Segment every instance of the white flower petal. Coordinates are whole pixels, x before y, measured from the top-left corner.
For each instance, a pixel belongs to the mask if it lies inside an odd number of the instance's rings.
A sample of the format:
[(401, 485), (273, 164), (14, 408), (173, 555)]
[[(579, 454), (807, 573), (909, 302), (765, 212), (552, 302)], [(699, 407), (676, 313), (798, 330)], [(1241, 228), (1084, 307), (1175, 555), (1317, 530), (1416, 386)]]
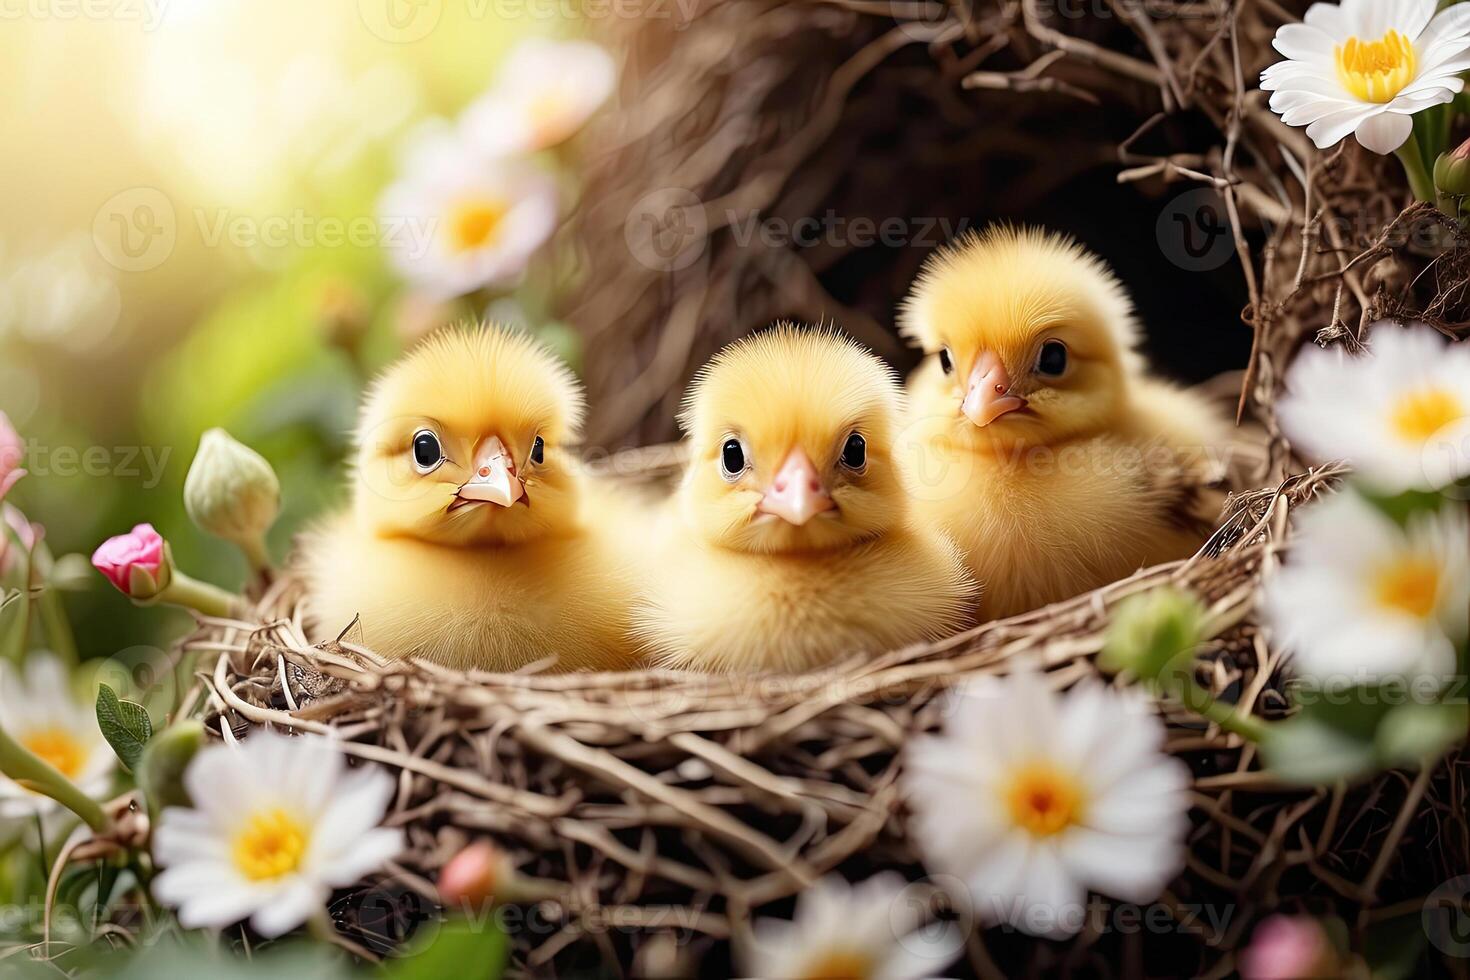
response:
[(277, 937), (304, 923), (315, 913), (324, 907), (329, 895), (329, 891), (304, 880), (297, 880), (279, 891), (257, 909), (251, 917), (251, 927), (267, 939)]
[(379, 828), (365, 833), (355, 841), (350, 849), (340, 852), (331, 858), (330, 862), (315, 869), (319, 878), (334, 887), (343, 887), (353, 884), (369, 874), (382, 869), (385, 864), (402, 853), (405, 847), (405, 838), (402, 830)]
[(1433, 18), (1437, 4), (1435, 0), (1344, 0), (1345, 14), (1349, 21), (1356, 24), (1355, 35), (1366, 41), (1375, 41), (1381, 38), (1391, 29), (1396, 30), (1411, 40), (1418, 38)]
[(230, 879), (212, 875), (207, 872), (193, 873), (186, 867), (161, 871), (153, 881), (152, 890), (157, 900), (178, 909), (179, 922), (187, 928), (221, 928), (246, 919), (268, 900), (268, 896), (238, 878)]
[(1287, 58), (1295, 59), (1320, 58), (1333, 58), (1336, 41), (1319, 28), (1303, 23), (1283, 25), (1277, 32), (1273, 41), (1274, 48)]
[(1434, 17), (1424, 32), (1416, 39), (1416, 48), (1421, 52), (1432, 52), (1437, 46), (1460, 44), (1470, 38), (1470, 11), (1463, 3), (1456, 3), (1447, 7)]
[(765, 977), (792, 977), (808, 975), (809, 971), (834, 955), (852, 955), (874, 964), (874, 975), (899, 979), (932, 976), (945, 968), (962, 949), (962, 942), (936, 943), (932, 937), (912, 932), (918, 922), (917, 910), (901, 898), (907, 883), (896, 873), (886, 872), (852, 886), (836, 874), (825, 876), (800, 895), (792, 922), (765, 918), (757, 920), (747, 936), (737, 937), (735, 955), (742, 976)]
[(1132, 837), (1101, 833), (1085, 828), (1077, 828), (1066, 833), (1059, 846), (1060, 858), (1070, 874), (1090, 888), (1126, 901), (1143, 904), (1155, 901), (1184, 864), (1182, 840), (1162, 848), (1148, 831)]
[(1306, 24), (1314, 26), (1336, 40), (1345, 40), (1351, 33), (1348, 22), (1341, 7), (1334, 3), (1318, 2), (1309, 7), (1303, 19)]
[(1049, 938), (1061, 939), (1077, 933), (1085, 922), (1086, 889), (1073, 879), (1052, 847), (1040, 846), (1034, 848), (1015, 896), (1018, 900), (1009, 923), (1028, 934)]
[[(1090, 680), (1059, 696), (1035, 669), (1022, 663), (1007, 677), (971, 683), (991, 699), (989, 718), (983, 725), (967, 714), (948, 717), (943, 735), (914, 740), (906, 751), (902, 782), (911, 815), (910, 834), (931, 874), (955, 875), (967, 883), (982, 921), (1007, 922), (1041, 935), (1064, 935), (1082, 926), (1082, 899), (1090, 880), (1071, 873), (1058, 848), (1060, 841), (1080, 830), (1128, 839), (1110, 859), (1103, 849), (1085, 852), (1075, 866), (1092, 872), (1090, 860), (1103, 862), (1096, 884), (1103, 889), (1117, 881), (1136, 894), (1143, 886), (1177, 872), (1187, 827), (1189, 771), (1162, 752), (1164, 730), (1148, 698), (1138, 691), (1119, 692)], [(1014, 779), (1050, 771), (1076, 780), (1079, 805), (1072, 824), (1055, 836), (1036, 836), (1005, 796)], [(1147, 861), (1138, 861), (1137, 848), (1152, 848)], [(1136, 872), (1106, 862), (1138, 864)]]
[(1359, 104), (1330, 113), (1318, 119), (1307, 127), (1307, 134), (1319, 149), (1328, 149), (1334, 146), (1347, 136), (1360, 130), (1368, 120), (1386, 112), (1384, 106), (1373, 104)]

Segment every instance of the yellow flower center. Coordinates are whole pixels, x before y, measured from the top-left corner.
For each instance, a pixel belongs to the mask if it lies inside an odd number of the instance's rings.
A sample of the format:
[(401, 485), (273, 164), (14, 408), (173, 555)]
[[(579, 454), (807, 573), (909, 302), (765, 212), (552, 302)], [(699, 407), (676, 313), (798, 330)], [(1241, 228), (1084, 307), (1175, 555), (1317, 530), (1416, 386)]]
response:
[(1004, 790), (1004, 798), (1012, 819), (1017, 826), (1038, 837), (1052, 836), (1079, 822), (1083, 801), (1083, 791), (1073, 776), (1045, 761), (1023, 765), (1013, 775)]
[(803, 968), (799, 975), (799, 980), (864, 980), (874, 974), (875, 966), (870, 957), (858, 951), (850, 950), (831, 950), (825, 952)]
[(1409, 393), (1400, 399), (1393, 409), (1391, 420), (1394, 432), (1404, 441), (1417, 444), (1426, 442), (1442, 429), (1464, 419), (1467, 413), (1459, 398), (1451, 392), (1436, 387)]
[(456, 252), (468, 252), (482, 247), (491, 242), (498, 233), (502, 222), (509, 210), (507, 203), (496, 199), (475, 199), (462, 202), (454, 208), (450, 216), (449, 227), (451, 249)]
[(257, 881), (279, 878), (296, 870), (302, 861), (307, 844), (307, 832), (300, 822), (280, 808), (252, 815), (236, 838), (233, 847), (233, 856), (237, 867), (246, 878)]
[(23, 746), (69, 779), (74, 779), (80, 774), (86, 758), (86, 750), (79, 740), (66, 730), (55, 728), (34, 731), (21, 737), (20, 741)]
[(1429, 619), (1438, 605), (1441, 570), (1436, 563), (1426, 558), (1410, 556), (1400, 559), (1382, 571), (1375, 582), (1374, 597), (1382, 607), (1406, 614), (1418, 619)]
[(1335, 48), (1336, 65), (1339, 78), (1345, 89), (1360, 100), (1380, 104), (1389, 102), (1414, 79), (1417, 67), (1417, 56), (1412, 42), (1400, 32), (1390, 29), (1379, 41), (1364, 41), (1354, 37)]

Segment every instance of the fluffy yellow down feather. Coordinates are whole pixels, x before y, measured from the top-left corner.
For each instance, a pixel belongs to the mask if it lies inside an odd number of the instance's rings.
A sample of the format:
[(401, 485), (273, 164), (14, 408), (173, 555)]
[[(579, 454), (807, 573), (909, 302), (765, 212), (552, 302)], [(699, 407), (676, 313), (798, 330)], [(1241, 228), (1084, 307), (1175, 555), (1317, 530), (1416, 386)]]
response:
[(1009, 616), (1104, 585), (1145, 566), (1190, 556), (1203, 544), (1222, 500), (1208, 485), (1219, 471), (1228, 426), (1202, 399), (1150, 376), (1136, 347), (1139, 333), (1131, 301), (1107, 265), (1068, 239), (1039, 230), (998, 227), (963, 239), (930, 260), (902, 309), (901, 330), (930, 355), (909, 380), (910, 406), (904, 441), (911, 490), (922, 518), (952, 535), (986, 593), (980, 611), (985, 619)]
[(582, 416), (582, 394), (569, 370), (533, 339), (508, 329), (488, 326), (439, 333), (393, 366), (377, 381), (366, 400), (357, 434), (351, 505), (308, 536), (304, 546), (309, 589), (308, 609), (320, 638), (333, 638), (359, 618), (363, 642), (389, 656), (420, 656), (451, 666), (509, 671), (554, 656), (560, 669), (611, 669), (631, 666), (628, 611), (633, 588), (628, 564), (612, 535), (620, 504), (593, 492), (569, 446)]
[(664, 665), (712, 671), (801, 671), (858, 653), (882, 651), (949, 634), (969, 621), (976, 591), (948, 537), (915, 525), (892, 449), (901, 417), (901, 391), (890, 369), (863, 348), (832, 331), (780, 326), (729, 346), (708, 365), (692, 388), (682, 420), (692, 448), (690, 466), (654, 537), (649, 586), (636, 618), (638, 630), (653, 658)]

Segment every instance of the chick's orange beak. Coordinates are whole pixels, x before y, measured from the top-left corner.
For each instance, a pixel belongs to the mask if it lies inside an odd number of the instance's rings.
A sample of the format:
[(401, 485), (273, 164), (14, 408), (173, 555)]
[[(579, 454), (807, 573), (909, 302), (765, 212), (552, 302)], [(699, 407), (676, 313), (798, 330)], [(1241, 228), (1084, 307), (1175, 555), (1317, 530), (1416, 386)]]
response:
[(1026, 398), (1010, 393), (1012, 382), (1000, 358), (991, 351), (984, 351), (978, 359), (970, 375), (966, 393), (960, 407), (960, 412), (978, 427), (984, 427), (1006, 414), (1024, 408), (1027, 403)]
[(518, 476), (514, 462), (500, 437), (493, 436), (483, 442), (476, 453), (474, 461), (474, 472), (471, 478), (458, 489), (456, 504), (462, 502), (489, 502), (507, 508), (525, 495), (524, 484)]
[(795, 526), (802, 526), (818, 514), (835, 509), (835, 505), (816, 468), (805, 452), (798, 447), (791, 450), (766, 491), (759, 505), (759, 512), (776, 516)]

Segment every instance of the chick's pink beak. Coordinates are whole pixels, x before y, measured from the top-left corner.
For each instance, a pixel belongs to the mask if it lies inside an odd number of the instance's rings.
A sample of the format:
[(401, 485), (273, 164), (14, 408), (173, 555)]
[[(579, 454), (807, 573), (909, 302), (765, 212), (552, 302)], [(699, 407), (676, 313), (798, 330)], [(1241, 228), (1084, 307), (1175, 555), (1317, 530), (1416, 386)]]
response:
[(499, 437), (491, 437), (482, 444), (476, 454), (474, 462), (474, 474), (457, 492), (460, 499), (466, 501), (481, 501), (508, 507), (523, 497), (525, 490), (509, 452)]
[(795, 526), (802, 526), (818, 514), (835, 509), (835, 505), (816, 468), (805, 452), (799, 447), (791, 450), (766, 491), (759, 506), (759, 512), (776, 516)]
[(985, 427), (1005, 414), (1024, 408), (1027, 403), (1025, 398), (1010, 393), (1011, 380), (1002, 362), (993, 352), (986, 351), (981, 354), (970, 375), (966, 394), (960, 407), (960, 412), (978, 427)]

